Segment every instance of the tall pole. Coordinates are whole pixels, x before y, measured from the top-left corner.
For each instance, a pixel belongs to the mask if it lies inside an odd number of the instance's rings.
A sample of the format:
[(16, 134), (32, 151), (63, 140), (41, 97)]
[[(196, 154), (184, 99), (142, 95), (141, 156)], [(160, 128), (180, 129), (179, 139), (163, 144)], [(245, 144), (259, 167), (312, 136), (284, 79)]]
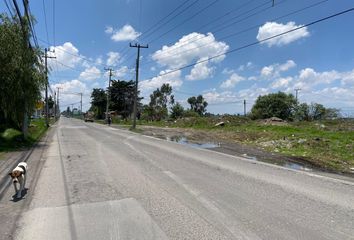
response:
[(44, 54), (45, 60), (45, 79), (46, 77), (45, 82), (45, 94), (46, 110), (46, 126), (49, 127), (49, 112), (48, 95), (48, 73), (47, 62), (47, 58), (56, 58), (54, 57), (49, 57), (47, 53), (49, 51), (46, 47), (45, 49), (45, 56)]
[(46, 122), (46, 126), (49, 127), (49, 123), (48, 114), (49, 110), (48, 97), (48, 75), (47, 70), (48, 72), (47, 65), (47, 51), (48, 51), (46, 47), (45, 50), (45, 79), (46, 77), (45, 82), (45, 95), (46, 111), (45, 109), (46, 113), (45, 122)]
[(246, 100), (244, 100), (244, 116), (246, 116)]
[(59, 117), (60, 115), (59, 101), (59, 89), (61, 88), (57, 87), (57, 110)]
[(54, 116), (54, 120), (56, 121), (56, 107), (57, 109), (56, 102), (56, 93), (54, 90), (54, 114), (53, 112)]
[(136, 128), (136, 124), (137, 106), (137, 101), (138, 87), (139, 69), (140, 52), (140, 48), (148, 48), (148, 45), (144, 46), (143, 46), (139, 44), (135, 43), (135, 45), (132, 45), (130, 42), (130, 47), (133, 47), (138, 48), (136, 63), (136, 81), (135, 86), (134, 99), (133, 116), (133, 122), (132, 129), (134, 129)]
[(82, 111), (82, 93), (80, 93), (81, 98), (80, 103), (80, 110), (81, 120), (83, 116)]
[(298, 103), (298, 91), (302, 90), (300, 88), (296, 88), (295, 90), (296, 94), (296, 103)]
[(105, 68), (106, 71), (109, 71), (109, 83), (107, 92), (106, 97), (107, 95), (106, 104), (106, 111), (105, 120), (108, 125), (108, 114), (109, 108), (110, 92), (110, 88), (112, 73), (113, 70), (110, 68)]

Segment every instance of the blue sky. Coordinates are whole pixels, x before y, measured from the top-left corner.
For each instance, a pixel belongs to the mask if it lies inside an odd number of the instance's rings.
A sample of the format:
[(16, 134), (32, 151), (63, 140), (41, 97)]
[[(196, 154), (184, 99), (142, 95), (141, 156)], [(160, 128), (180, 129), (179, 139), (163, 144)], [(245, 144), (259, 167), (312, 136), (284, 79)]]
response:
[[(341, 108), (346, 114), (354, 115), (354, 11), (345, 14), (262, 43), (227, 54), (229, 51), (300, 26), (316, 20), (353, 7), (354, 2), (347, 0), (297, 0), (276, 0), (273, 8), (271, 0), (170, 0), (123, 0), (89, 1), (46, 0), (46, 1), (29, 1), (31, 11), (38, 21), (35, 27), (40, 46), (55, 49), (56, 60), (49, 60), (51, 71), (49, 78), (52, 89), (61, 88), (61, 102), (62, 110), (72, 103), (78, 107), (79, 97), (70, 93), (84, 92), (84, 111), (90, 107), (90, 94), (93, 88), (108, 86), (108, 76), (104, 68), (110, 67), (115, 70), (114, 79), (129, 80), (136, 78), (134, 71), (137, 48), (129, 48), (129, 43), (149, 44), (149, 49), (141, 49), (139, 87), (145, 103), (149, 100), (150, 93), (164, 83), (172, 84), (177, 101), (187, 107), (186, 98), (202, 94), (209, 104), (207, 111), (214, 113), (243, 113), (243, 99), (246, 99), (248, 111), (258, 96), (273, 92), (282, 91), (295, 94), (295, 89), (299, 89), (298, 96), (300, 102), (317, 102), (329, 107)], [(158, 75), (201, 61), (201, 63), (163, 76)], [(3, 1), (0, 4), (0, 12), (8, 12)], [(164, 18), (176, 8), (174, 14)], [(216, 55), (221, 55), (211, 60), (207, 59)]]

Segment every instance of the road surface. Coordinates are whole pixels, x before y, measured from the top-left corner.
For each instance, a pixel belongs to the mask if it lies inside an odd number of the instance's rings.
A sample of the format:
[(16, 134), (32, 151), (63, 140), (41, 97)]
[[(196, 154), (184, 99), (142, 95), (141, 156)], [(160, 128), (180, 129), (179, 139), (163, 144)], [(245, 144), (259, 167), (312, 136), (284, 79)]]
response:
[[(132, 132), (94, 123), (87, 123), (74, 119), (62, 118), (52, 130), (43, 149), (39, 159), (28, 159), (30, 179), (26, 196), (18, 202), (1, 199), (10, 210), (19, 205), (16, 223), (8, 236), (18, 239), (199, 239), (354, 239), (354, 184), (350, 181), (315, 175), (314, 173), (297, 171), (203, 149), (198, 149), (183, 145), (140, 135)], [(6, 196), (10, 197), (13, 190), (11, 186)]]

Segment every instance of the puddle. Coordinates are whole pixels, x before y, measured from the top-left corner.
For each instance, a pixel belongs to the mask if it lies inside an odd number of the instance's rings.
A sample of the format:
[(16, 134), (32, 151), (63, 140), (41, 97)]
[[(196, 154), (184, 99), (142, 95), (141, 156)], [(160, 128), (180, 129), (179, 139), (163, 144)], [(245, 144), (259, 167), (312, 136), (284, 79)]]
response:
[(289, 161), (283, 160), (285, 161), (275, 161), (270, 159), (266, 160), (260, 160), (256, 157), (254, 156), (250, 156), (246, 154), (242, 154), (242, 156), (246, 158), (251, 160), (265, 162), (277, 165), (282, 166), (286, 168), (298, 170), (308, 171), (312, 171), (312, 168), (309, 167), (304, 164)]
[[(155, 137), (166, 140), (176, 142), (180, 144), (187, 145), (196, 148), (210, 149), (223, 147), (219, 144), (211, 142), (202, 143), (188, 140), (188, 138), (181, 136), (173, 136), (155, 135)], [(263, 159), (260, 159), (254, 156), (251, 156), (246, 154), (242, 154), (241, 156), (251, 160), (257, 161), (264, 162), (277, 165), (282, 166), (286, 168), (305, 171), (312, 171), (312, 168), (308, 167), (307, 165), (295, 162), (293, 162), (286, 160)]]
[(213, 143), (209, 142), (205, 143), (201, 143), (190, 141), (185, 137), (178, 136), (174, 136), (172, 137), (164, 137), (165, 140), (176, 142), (183, 145), (186, 145), (197, 148), (204, 148), (202, 149), (214, 148), (218, 147), (218, 144)]

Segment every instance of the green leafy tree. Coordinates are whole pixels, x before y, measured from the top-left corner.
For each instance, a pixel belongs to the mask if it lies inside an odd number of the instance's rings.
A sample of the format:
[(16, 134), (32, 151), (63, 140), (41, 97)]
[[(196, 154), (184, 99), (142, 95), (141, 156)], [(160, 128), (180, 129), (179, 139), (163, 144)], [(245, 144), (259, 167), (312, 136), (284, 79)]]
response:
[(91, 106), (90, 111), (93, 111), (97, 119), (104, 119), (105, 117), (105, 113), (107, 100), (107, 96), (105, 91), (101, 88), (94, 88), (91, 94)]
[[(117, 111), (124, 119), (127, 119), (133, 112), (135, 86), (135, 82), (134, 81), (130, 81), (113, 80), (112, 85), (110, 89), (110, 109), (113, 110)], [(138, 98), (138, 106), (140, 106), (140, 100), (143, 98)], [(138, 107), (139, 110), (142, 107)], [(138, 94), (139, 96), (139, 91)]]
[(43, 89), (45, 82), (43, 67), (40, 61), (42, 54), (40, 50), (34, 47), (30, 48), (28, 44), (30, 35), (28, 23), (24, 17), (22, 26), (17, 18), (10, 18), (5, 14), (1, 14), (0, 17), (0, 107), (0, 125), (21, 129), (26, 137), (27, 132), (28, 118), (32, 113), (37, 102), (41, 97), (41, 90)]
[(172, 87), (168, 84), (163, 84), (160, 88), (156, 89), (150, 96), (150, 101), (149, 106), (145, 109), (145, 113), (148, 113), (151, 120), (158, 120), (158, 121), (167, 117), (168, 115), (168, 110), (167, 106), (169, 105), (173, 105), (174, 103), (174, 97), (172, 94)]
[(202, 115), (206, 112), (206, 108), (208, 104), (204, 99), (202, 95), (198, 95), (200, 96), (194, 97), (194, 96), (187, 99), (189, 100), (187, 100), (190, 105), (192, 111), (196, 112), (197, 113), (201, 116)]
[(301, 103), (295, 107), (294, 115), (294, 119), (300, 121), (309, 121), (310, 119), (309, 107), (308, 104), (304, 103)]
[(177, 119), (182, 117), (184, 113), (184, 109), (182, 105), (181, 104), (177, 102), (177, 103), (172, 106), (171, 109), (171, 118), (173, 119)]
[(295, 97), (291, 94), (287, 94), (283, 92), (279, 92), (277, 93), (273, 93), (266, 95), (258, 97), (255, 104), (253, 106), (251, 112), (251, 117), (254, 119), (263, 119), (272, 117), (276, 117), (287, 120), (293, 120), (293, 111), (297, 103)]

